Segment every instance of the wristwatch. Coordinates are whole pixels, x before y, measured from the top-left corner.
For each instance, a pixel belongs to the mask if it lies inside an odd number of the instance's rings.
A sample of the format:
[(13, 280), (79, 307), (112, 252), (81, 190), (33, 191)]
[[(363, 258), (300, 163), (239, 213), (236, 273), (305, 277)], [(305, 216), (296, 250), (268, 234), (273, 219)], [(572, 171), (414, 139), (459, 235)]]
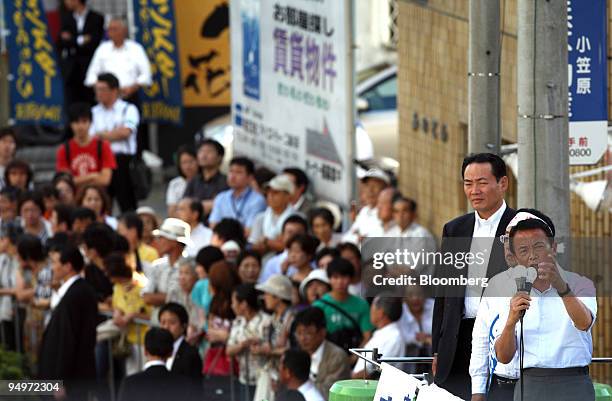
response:
[(569, 294), (571, 291), (570, 287), (568, 283), (566, 283), (566, 290), (562, 292), (558, 292), (558, 295), (561, 297), (563, 297)]

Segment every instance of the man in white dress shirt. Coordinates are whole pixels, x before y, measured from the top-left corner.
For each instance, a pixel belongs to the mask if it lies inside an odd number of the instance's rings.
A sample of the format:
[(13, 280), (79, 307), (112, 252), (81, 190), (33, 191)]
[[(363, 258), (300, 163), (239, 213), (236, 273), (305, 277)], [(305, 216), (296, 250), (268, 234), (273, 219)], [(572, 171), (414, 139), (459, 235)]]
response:
[[(399, 357), (404, 355), (406, 344), (402, 335), (398, 322), (401, 318), (402, 314), (402, 299), (398, 297), (386, 296), (386, 297), (378, 295), (374, 300), (371, 306), (370, 313), (370, 318), (376, 329), (368, 342), (364, 346), (365, 349), (372, 349), (376, 348), (383, 357)], [(352, 375), (353, 379), (364, 378), (364, 362), (359, 360), (353, 369)], [(365, 364), (365, 370), (367, 374), (371, 374), (374, 370), (372, 364)], [(402, 368), (398, 364), (397, 368)]]
[(99, 75), (95, 87), (95, 91), (98, 104), (91, 109), (93, 118), (90, 128), (90, 134), (109, 141), (117, 163), (117, 167), (112, 176), (111, 183), (108, 189), (111, 196), (116, 198), (122, 213), (135, 210), (137, 206), (137, 201), (134, 193), (130, 170), (130, 165), (137, 152), (137, 129), (140, 119), (139, 113), (136, 106), (119, 98), (119, 81), (115, 75), (108, 73), (104, 73)]
[(120, 85), (120, 94), (123, 99), (134, 99), (139, 89), (151, 85), (152, 80), (150, 63), (143, 46), (127, 37), (128, 32), (126, 23), (120, 18), (114, 18), (109, 22), (107, 33), (110, 40), (102, 42), (96, 50), (94, 54), (86, 74), (85, 85), (91, 87), (95, 85), (101, 73), (111, 73), (118, 78)]
[(212, 230), (204, 225), (202, 222), (204, 215), (204, 210), (202, 204), (198, 200), (191, 198), (184, 198), (179, 201), (177, 209), (177, 217), (189, 224), (191, 228), (190, 241), (185, 250), (188, 256), (195, 257), (200, 249), (210, 244), (212, 236)]
[(311, 359), (309, 354), (305, 351), (297, 349), (290, 349), (285, 352), (281, 358), (279, 373), (279, 378), (280, 382), (288, 390), (298, 390), (303, 396), (306, 401), (324, 401), (323, 397), (312, 381), (309, 379)]
[(597, 317), (597, 303), (594, 283), (587, 278), (563, 269), (555, 259), (557, 248), (552, 227), (542, 218), (533, 213), (521, 212), (510, 222), (509, 247), (519, 265), (536, 270), (533, 274), (536, 278), (530, 292), (522, 291), (516, 293), (500, 312), (500, 320), (504, 323), (502, 332), (493, 339), (496, 358), (504, 364), (518, 359), (521, 330), (524, 338), (523, 355), (523, 373), (514, 390), (514, 400), (528, 401), (541, 400), (596, 400), (588, 366), (592, 358), (593, 344), (591, 331)]

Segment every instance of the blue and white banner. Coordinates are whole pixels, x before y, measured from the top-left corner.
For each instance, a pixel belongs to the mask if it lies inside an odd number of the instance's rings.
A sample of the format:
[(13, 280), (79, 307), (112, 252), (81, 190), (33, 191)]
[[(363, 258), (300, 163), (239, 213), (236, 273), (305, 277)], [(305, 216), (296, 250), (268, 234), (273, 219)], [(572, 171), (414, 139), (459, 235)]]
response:
[(575, 0), (568, 0), (568, 78), (569, 94), (568, 98), (569, 128), (569, 146), (570, 164), (575, 165), (595, 164), (600, 160), (607, 148), (607, 125), (608, 115), (607, 92), (607, 33), (606, 27), (607, 21), (606, 0), (594, 0), (586, 2)]
[(142, 104), (142, 117), (144, 121), (164, 122), (178, 125), (182, 123), (182, 114), (183, 106), (181, 77), (178, 52), (174, 0), (133, 0), (136, 29), (136, 40), (143, 45), (151, 64), (152, 74), (152, 85), (142, 90), (143, 95)]
[(15, 124), (40, 124), (57, 125), (62, 123), (62, 111), (64, 99), (63, 90), (63, 83), (50, 35), (46, 16), (43, 6), (42, 0), (3, 0), (6, 27), (8, 31), (6, 40), (9, 57), (10, 103), (10, 110), (11, 118)]

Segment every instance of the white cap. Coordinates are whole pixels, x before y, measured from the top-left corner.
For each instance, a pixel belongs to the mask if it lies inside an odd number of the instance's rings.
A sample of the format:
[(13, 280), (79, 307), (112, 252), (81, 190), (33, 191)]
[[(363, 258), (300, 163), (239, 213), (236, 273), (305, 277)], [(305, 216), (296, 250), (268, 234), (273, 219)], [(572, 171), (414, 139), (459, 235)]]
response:
[(293, 194), (295, 190), (295, 186), (291, 179), (288, 175), (284, 174), (280, 174), (271, 179), (266, 185), (266, 189), (268, 188), (279, 191), (284, 191), (290, 194)]
[(265, 293), (271, 294), (281, 299), (288, 301), (292, 301), (292, 290), (293, 286), (290, 279), (286, 276), (278, 274), (270, 277), (263, 283), (256, 285), (256, 289)]
[(185, 245), (191, 245), (190, 237), (190, 233), (191, 229), (189, 225), (182, 220), (175, 218), (166, 218), (163, 222), (160, 228), (155, 230), (152, 232), (153, 236), (158, 237), (163, 237), (172, 240), (176, 241)]
[(385, 184), (389, 185), (390, 183), (390, 179), (388, 175), (383, 171), (380, 169), (376, 168), (372, 168), (365, 173), (361, 179), (363, 181), (365, 181), (371, 178), (376, 179), (382, 180)]
[(313, 281), (319, 281), (329, 285), (330, 283), (328, 276), (325, 270), (317, 268), (311, 271), (308, 275), (302, 282), (299, 289), (300, 293), (305, 300), (306, 297), (306, 287)]

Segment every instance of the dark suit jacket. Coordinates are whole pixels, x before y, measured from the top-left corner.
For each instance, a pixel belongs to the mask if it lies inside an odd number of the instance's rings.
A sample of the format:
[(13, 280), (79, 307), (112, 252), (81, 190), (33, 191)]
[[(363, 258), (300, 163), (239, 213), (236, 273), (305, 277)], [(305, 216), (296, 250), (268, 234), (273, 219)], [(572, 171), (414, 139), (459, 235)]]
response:
[(153, 401), (178, 400), (195, 401), (200, 399), (202, 394), (199, 390), (195, 389), (192, 382), (189, 378), (176, 374), (167, 370), (164, 366), (157, 365), (150, 367), (146, 370), (127, 377), (122, 382), (119, 393), (118, 401)]
[(350, 359), (347, 353), (341, 348), (327, 340), (324, 340), (323, 355), (318, 370), (315, 382), (314, 381), (315, 386), (327, 401), (329, 395), (329, 390), (336, 381), (350, 379)]
[[(457, 338), (464, 309), (464, 302), (465, 286), (454, 289), (455, 293), (451, 295), (436, 297), (433, 314), (432, 335), (432, 353), (438, 353), (438, 361), (436, 381), (442, 383), (448, 378), (454, 359), (457, 346)], [(442, 236), (441, 252), (469, 252), (475, 223), (475, 214), (472, 212), (457, 218), (445, 224)], [(508, 267), (505, 259), (503, 245), (497, 238), (504, 234), (507, 226), (517, 211), (507, 207), (502, 216), (496, 232), (496, 238), (493, 243), (489, 260), (486, 277), (491, 278)]]
[(175, 356), (172, 366), (172, 372), (183, 376), (187, 376), (197, 380), (202, 379), (202, 369), (203, 367), (201, 358), (197, 349), (183, 340), (180, 345)]
[[(66, 12), (61, 15), (61, 22), (60, 35), (57, 41), (57, 47), (61, 62), (62, 73), (67, 84), (83, 84), (88, 67), (95, 51), (99, 45), (104, 35), (104, 17), (100, 14), (88, 8), (83, 31), (78, 33), (76, 20), (71, 12)], [(82, 45), (78, 45), (77, 40), (78, 35), (89, 35), (92, 39)], [(68, 32), (72, 35), (70, 40), (65, 40), (61, 38), (61, 32)]]
[(98, 310), (95, 292), (91, 286), (83, 278), (78, 278), (69, 288), (53, 312), (50, 320), (43, 335), (39, 361), (39, 379), (63, 380), (69, 396), (71, 388), (86, 386), (96, 378), (95, 355), (94, 351), (96, 342), (96, 327)]

